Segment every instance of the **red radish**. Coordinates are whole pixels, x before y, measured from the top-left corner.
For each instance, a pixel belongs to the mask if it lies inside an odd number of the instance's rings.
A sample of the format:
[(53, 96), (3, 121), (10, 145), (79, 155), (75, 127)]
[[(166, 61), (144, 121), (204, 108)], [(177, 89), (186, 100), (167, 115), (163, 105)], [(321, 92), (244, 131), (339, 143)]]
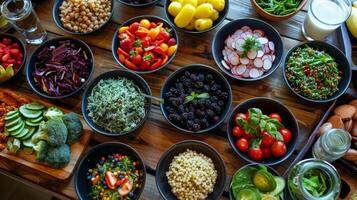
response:
[(254, 66), (258, 68), (259, 68), (263, 67), (263, 63), (262, 59), (258, 58), (257, 57), (254, 61)]
[(249, 76), (252, 78), (256, 78), (260, 76), (258, 75), (260, 75), (258, 70), (254, 68), (249, 71)]
[(248, 52), (247, 57), (250, 59), (255, 59), (257, 55), (257, 51), (256, 50), (252, 50)]
[(268, 44), (269, 48), (271, 51), (275, 51), (275, 46), (273, 42), (269, 41)]
[(237, 68), (237, 74), (242, 75), (243, 75), (246, 70), (247, 69), (245, 65), (239, 65)]
[(240, 58), (240, 63), (246, 65), (249, 63), (249, 59), (247, 58)]
[(258, 50), (257, 55), (258, 59), (259, 58), (263, 57), (264, 53), (264, 51), (260, 50)]
[(270, 59), (265, 59), (264, 62), (263, 67), (265, 70), (269, 70), (272, 66), (272, 63)]
[(261, 37), (257, 39), (261, 44), (265, 44), (269, 42), (268, 39), (264, 37)]
[(250, 69), (246, 69), (244, 73), (242, 75), (243, 77), (248, 78), (250, 77)]
[(230, 70), (230, 68), (223, 59), (221, 62), (222, 64), (226, 70)]

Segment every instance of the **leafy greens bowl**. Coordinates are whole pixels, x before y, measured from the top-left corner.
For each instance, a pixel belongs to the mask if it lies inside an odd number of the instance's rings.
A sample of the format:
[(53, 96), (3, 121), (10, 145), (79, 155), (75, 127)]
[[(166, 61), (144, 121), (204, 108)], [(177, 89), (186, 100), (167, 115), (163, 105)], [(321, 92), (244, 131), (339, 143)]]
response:
[(95, 78), (89, 85), (84, 93), (82, 101), (81, 109), (85, 120), (94, 131), (100, 134), (113, 137), (125, 135), (133, 132), (143, 125), (147, 118), (151, 107), (151, 99), (144, 96), (152, 94), (149, 86), (145, 80), (140, 76), (132, 72), (124, 70), (114, 70), (102, 74)]
[[(250, 163), (258, 164), (271, 165), (275, 165), (280, 163), (287, 159), (292, 154), (295, 149), (298, 139), (299, 131), (299, 127), (296, 119), (292, 112), (288, 110), (288, 108), (281, 103), (279, 101), (264, 97), (256, 97), (258, 98), (253, 98), (239, 104), (233, 111), (230, 116), (227, 126), (227, 134), (229, 142), (232, 148), (241, 158)], [(290, 130), (292, 134), (291, 140), (286, 145), (286, 150), (285, 154), (279, 157), (275, 157), (273, 156), (269, 158), (263, 158), (262, 160), (258, 161), (252, 159), (247, 155), (247, 151), (242, 151), (236, 146), (238, 140), (233, 134), (233, 129), (237, 126), (235, 121), (238, 113), (247, 113), (249, 108), (257, 108), (261, 110), (262, 114), (267, 115), (271, 113), (278, 113), (282, 119), (282, 123), (286, 129)], [(273, 128), (266, 127), (267, 132), (272, 131), (278, 132), (276, 127), (273, 131)], [(260, 122), (257, 128), (260, 132)], [(259, 148), (261, 148), (261, 143), (259, 143)], [(268, 126), (272, 127), (271, 125)], [(280, 134), (281, 133), (275, 133)]]

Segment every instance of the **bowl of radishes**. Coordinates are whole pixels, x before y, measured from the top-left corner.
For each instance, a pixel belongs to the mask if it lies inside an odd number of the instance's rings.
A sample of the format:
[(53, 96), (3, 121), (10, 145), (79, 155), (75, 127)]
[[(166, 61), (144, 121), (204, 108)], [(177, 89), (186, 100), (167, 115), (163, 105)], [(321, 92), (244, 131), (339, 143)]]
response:
[(297, 121), (293, 114), (281, 103), (273, 99), (262, 97), (256, 97), (258, 98), (253, 98), (239, 104), (232, 112), (228, 123), (227, 133), (230, 144), (233, 149), (240, 157), (249, 162), (254, 163), (258, 163), (268, 165), (275, 165), (284, 161), (292, 154), (295, 149), (298, 139), (299, 129)]
[(263, 21), (256, 19), (246, 19), (240, 19), (232, 21), (221, 28), (215, 35), (212, 44), (212, 49), (213, 57), (216, 63), (224, 73), (236, 79), (246, 81), (254, 81), (262, 79), (273, 73), (281, 63), (283, 55), (283, 43), (280, 34), (275, 28)]

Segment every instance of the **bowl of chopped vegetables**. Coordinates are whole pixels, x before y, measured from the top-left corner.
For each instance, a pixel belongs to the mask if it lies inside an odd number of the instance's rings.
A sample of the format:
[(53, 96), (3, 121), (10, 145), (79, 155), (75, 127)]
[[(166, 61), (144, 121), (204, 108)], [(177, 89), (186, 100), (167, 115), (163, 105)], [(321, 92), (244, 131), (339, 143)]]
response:
[(84, 119), (94, 131), (100, 134), (113, 137), (125, 135), (133, 132), (143, 125), (146, 120), (151, 107), (151, 99), (146, 97), (147, 95), (151, 96), (151, 91), (146, 81), (140, 76), (132, 72), (125, 70), (114, 70), (102, 74), (95, 78), (89, 85), (84, 93), (81, 106)]
[(59, 37), (47, 41), (36, 49), (31, 56), (26, 69), (26, 75), (27, 81), (31, 88), (40, 96), (50, 99), (59, 99), (68, 97), (77, 93), (84, 87), (90, 78), (94, 70), (94, 56), (89, 46), (79, 39), (68, 37)]
[(183, 132), (190, 133), (202, 133), (207, 132), (217, 127), (222, 124), (230, 109), (232, 101), (232, 93), (230, 85), (223, 75), (216, 70), (208, 66), (199, 64), (195, 64), (182, 67), (170, 75), (166, 80), (161, 90), (160, 97), (165, 101), (160, 104), (161, 111), (168, 122), (173, 126)]
[(78, 165), (74, 178), (75, 189), (77, 195), (80, 200), (105, 199), (126, 199), (135, 200), (139, 199), (144, 188), (146, 177), (146, 172), (144, 163), (138, 152), (128, 145), (118, 142), (107, 142), (95, 146), (88, 151), (81, 159)]
[(261, 20), (249, 18), (244, 19), (240, 19), (232, 21), (221, 28), (215, 35), (212, 44), (212, 51), (213, 57), (216, 63), (223, 72), (232, 78), (243, 81), (256, 81), (267, 77), (273, 73), (279, 66), (282, 60), (284, 51), (282, 39), (278, 31), (273, 27), (267, 23)]
[(251, 3), (254, 8), (258, 14), (267, 19), (273, 21), (280, 21), (285, 20), (290, 18), (300, 11), (305, 5), (307, 2), (307, 0), (272, 0), (274, 1), (266, 0), (251, 0)]
[(173, 26), (165, 20), (159, 17), (150, 15), (143, 15), (131, 19), (123, 23), (114, 34), (112, 44), (112, 52), (115, 59), (119, 64), (122, 67), (136, 73), (150, 73), (155, 72), (165, 67), (172, 61), (176, 54), (179, 43), (178, 34)]
[(239, 169), (233, 176), (230, 184), (229, 197), (230, 200), (241, 199), (263, 199), (267, 200), (269, 199), (280, 200), (284, 200), (287, 193), (286, 190), (286, 181), (279, 173), (269, 166), (253, 164), (248, 164)]
[(351, 80), (352, 74), (349, 62), (345, 56), (337, 47), (321, 41), (314, 41), (302, 43), (290, 49), (285, 58), (283, 66), (283, 76), (288, 87), (298, 96), (308, 101), (316, 103), (323, 103), (333, 101), (342, 95), (347, 90)]
[(299, 133), (299, 129), (297, 121), (292, 112), (280, 102), (276, 100), (264, 97), (256, 97), (258, 98), (253, 98), (239, 104), (232, 112), (229, 119), (227, 129), (227, 134), (229, 142), (234, 151), (243, 159), (248, 162), (252, 163), (268, 165), (275, 165), (280, 163), (287, 159), (294, 151), (298, 140)]
[(214, 200), (219, 199), (225, 189), (227, 172), (226, 171), (226, 166), (220, 154), (211, 146), (201, 141), (193, 140), (186, 140), (175, 144), (168, 149), (161, 157), (157, 165), (155, 174), (156, 184), (161, 196), (166, 200), (181, 199), (197, 199)]

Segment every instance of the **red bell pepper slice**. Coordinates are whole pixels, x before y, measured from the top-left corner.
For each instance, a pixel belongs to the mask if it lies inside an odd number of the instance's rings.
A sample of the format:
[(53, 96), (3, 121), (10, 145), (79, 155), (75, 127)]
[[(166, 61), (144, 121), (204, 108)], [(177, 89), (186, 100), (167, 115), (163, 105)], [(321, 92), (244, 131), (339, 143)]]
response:
[(119, 61), (122, 63), (124, 63), (126, 58), (125, 57), (123, 54), (119, 54)]
[(162, 60), (162, 65), (166, 63), (168, 61), (168, 57), (169, 56), (165, 55), (163, 61)]
[(129, 57), (130, 55), (124, 51), (124, 50), (119, 47), (117, 50), (117, 54), (120, 55), (121, 54), (125, 56), (125, 57)]
[(117, 180), (115, 184), (115, 186), (119, 186), (126, 182), (126, 179), (120, 179), (122, 180)]
[(108, 187), (108, 188), (113, 189), (117, 188), (115, 186), (115, 184), (117, 180), (115, 176), (114, 176), (112, 172), (108, 171), (105, 173), (105, 180)]
[(152, 60), (152, 63), (150, 67), (149, 66), (149, 70), (153, 70), (156, 69), (162, 65), (162, 59), (158, 58), (156, 58)]
[(134, 35), (128, 30), (125, 31), (125, 32), (132, 41), (135, 41), (135, 35)]
[(165, 40), (161, 39), (159, 40), (158, 40), (152, 43), (154, 45), (158, 46), (163, 43), (165, 42), (163, 41)]
[(152, 50), (155, 52), (163, 56), (167, 55), (166, 54), (165, 50), (164, 52), (160, 47), (156, 47)]
[(124, 61), (124, 63), (129, 69), (134, 70), (138, 70), (138, 67), (127, 59)]
[(144, 37), (148, 36), (147, 35), (147, 32), (143, 32), (139, 30), (135, 32), (135, 35), (141, 38)]
[(150, 61), (146, 60), (142, 61), (142, 63), (140, 65), (140, 70), (144, 70), (143, 71), (148, 69), (150, 66)]

